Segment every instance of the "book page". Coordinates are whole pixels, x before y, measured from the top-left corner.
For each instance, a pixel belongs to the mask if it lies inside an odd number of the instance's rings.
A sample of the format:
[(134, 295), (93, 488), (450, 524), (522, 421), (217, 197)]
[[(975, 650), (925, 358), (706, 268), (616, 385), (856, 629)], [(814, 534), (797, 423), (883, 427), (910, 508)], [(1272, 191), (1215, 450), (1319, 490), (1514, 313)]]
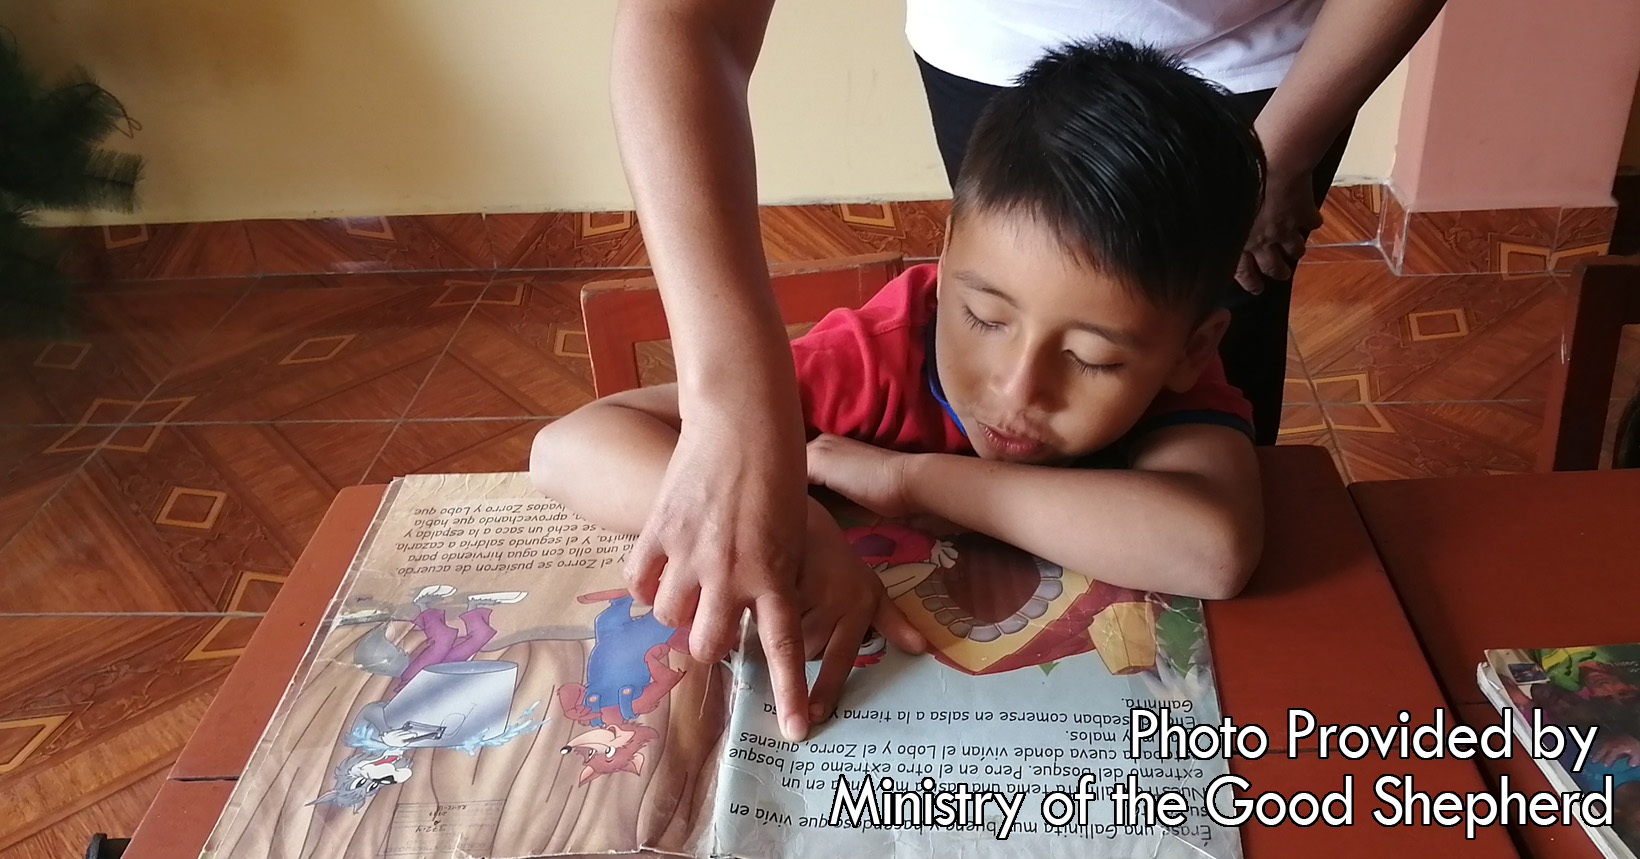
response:
[[(1614, 859), (1633, 859), (1640, 854), (1640, 643), (1598, 646), (1489, 650), (1477, 673), (1482, 689), (1494, 706), (1514, 709), (1514, 727), (1520, 744), (1515, 754), (1533, 758), (1557, 792), (1581, 798), (1568, 806), (1605, 855)], [(1601, 820), (1585, 819), (1586, 798), (1591, 796), (1599, 799), (1594, 807)]]
[[(781, 740), (765, 667), (748, 637), (714, 814), (716, 853), (754, 859), (800, 859), (843, 856), (926, 857), (1024, 852), (1033, 856), (1238, 857), (1241, 845), (1236, 830), (1213, 823), (1205, 809), (1207, 784), (1228, 771), (1227, 762), (1130, 757), (1129, 711), (1171, 709), (1175, 725), (1218, 724), (1220, 716), (1198, 601), (1115, 589), (985, 537), (888, 522), (872, 522), (845, 530), (856, 550), (876, 568), (897, 604), (933, 644), (933, 655), (909, 656), (878, 644), (858, 661), (836, 716), (802, 745)], [(1151, 792), (1178, 790), (1190, 801), (1185, 822), (1171, 828), (1118, 821), (1111, 791), (1118, 785)]]
[(533, 492), (525, 475), (419, 476), (396, 482), (317, 636), (304, 669), (293, 682), (209, 842), (204, 856), (240, 859), (527, 857), (640, 850), (691, 854), (705, 831), (717, 754), (727, 719), (727, 667), (698, 665), (677, 649), (683, 638), (632, 603), (619, 574), (631, 539), (604, 532)]

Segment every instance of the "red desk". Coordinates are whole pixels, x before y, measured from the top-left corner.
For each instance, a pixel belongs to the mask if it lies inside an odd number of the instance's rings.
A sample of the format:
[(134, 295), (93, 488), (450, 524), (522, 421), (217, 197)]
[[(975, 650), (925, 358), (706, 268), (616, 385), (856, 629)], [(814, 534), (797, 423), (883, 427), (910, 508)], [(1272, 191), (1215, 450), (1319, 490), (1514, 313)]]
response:
[[(1405, 762), (1321, 760), (1307, 744), (1293, 760), (1284, 755), (1285, 712), (1290, 705), (1310, 708), (1321, 722), (1390, 724), (1397, 710), (1407, 707), (1424, 719), (1444, 702), (1358, 515), (1326, 452), (1318, 448), (1282, 448), (1262, 451), (1268, 524), (1266, 559), (1243, 597), (1207, 606), (1208, 626), (1225, 712), (1240, 724), (1258, 723), (1271, 733), (1272, 751), (1259, 761), (1234, 760), (1231, 768), (1252, 783), (1254, 791), (1337, 790), (1343, 772), (1357, 773), (1357, 825), (1351, 829), (1244, 826), (1242, 833), (1248, 859), (1405, 856), (1508, 857), (1516, 855), (1502, 829), (1484, 829), (1475, 841), (1464, 841), (1461, 830), (1416, 827), (1384, 828), (1371, 821), (1371, 777), (1389, 768), (1415, 773), (1421, 790), (1483, 790), (1480, 772), (1466, 761)], [(382, 486), (346, 489), (332, 507), (287, 584), (177, 764), (154, 809), (135, 835), (126, 859), (160, 859), (197, 854), (234, 780), (242, 769), (285, 687), (267, 678), (292, 676), (380, 500)]]
[[(1497, 716), (1478, 689), (1474, 672), (1486, 649), (1548, 647), (1640, 641), (1640, 471), (1605, 471), (1358, 483), (1351, 488), (1378, 552), (1445, 692), (1468, 721), (1496, 724)], [(1597, 859), (1600, 855), (1581, 829), (1526, 827), (1518, 831), (1528, 853), (1540, 859)], [(1490, 778), (1508, 772), (1511, 783), (1527, 791), (1549, 789), (1533, 761), (1521, 758), (1486, 767)]]

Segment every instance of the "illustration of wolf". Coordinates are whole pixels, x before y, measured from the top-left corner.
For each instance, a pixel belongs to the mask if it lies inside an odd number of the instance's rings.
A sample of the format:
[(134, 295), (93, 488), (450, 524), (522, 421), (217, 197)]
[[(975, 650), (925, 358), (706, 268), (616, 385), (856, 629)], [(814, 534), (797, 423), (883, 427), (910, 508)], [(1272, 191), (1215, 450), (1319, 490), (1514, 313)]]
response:
[[(508, 725), (518, 665), (504, 660), (472, 661), (497, 635), (490, 622), (491, 606), (517, 604), (528, 596), (524, 591), (493, 592), (457, 597), (453, 585), (435, 585), (423, 588), (404, 609), (415, 613), (409, 621), (424, 636), (414, 652), (407, 652), (386, 638), (386, 623), (404, 619), (404, 615), (382, 609), (346, 621), (350, 623), (377, 623), (355, 648), (353, 663), (363, 671), (395, 677), (383, 700), (366, 703), (356, 715), (354, 725), (342, 742), (355, 751), (337, 765), (333, 773), (334, 788), (308, 804), (341, 806), (358, 810), (382, 788), (407, 782), (413, 775), (412, 754), (415, 749), (452, 748), (474, 754), (481, 748), (503, 744), (543, 724), (529, 718), (536, 706), (532, 705), (518, 721)], [(453, 598), (462, 604), (459, 633), (440, 604)]]

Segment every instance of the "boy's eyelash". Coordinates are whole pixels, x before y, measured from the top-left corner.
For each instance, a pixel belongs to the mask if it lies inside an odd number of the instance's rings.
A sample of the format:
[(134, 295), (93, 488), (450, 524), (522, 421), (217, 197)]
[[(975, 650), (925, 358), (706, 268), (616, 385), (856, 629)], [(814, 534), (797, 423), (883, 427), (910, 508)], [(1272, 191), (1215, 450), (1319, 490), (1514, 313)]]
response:
[(1103, 364), (1090, 364), (1076, 357), (1073, 353), (1067, 352), (1077, 372), (1090, 375), (1102, 373), (1114, 372), (1123, 365), (1119, 363)]
[[(1074, 353), (1068, 351), (1064, 353), (1070, 358), (1075, 370), (1080, 373), (1089, 375), (1112, 372), (1117, 370), (1123, 365), (1119, 363), (1105, 364), (1091, 364), (1083, 361), (1076, 357)], [(1001, 323), (985, 321), (976, 316), (968, 307), (962, 307), (962, 313), (964, 320), (969, 326), (979, 330), (986, 331), (994, 330), (1002, 327)]]
[(989, 322), (979, 319), (968, 307), (963, 307), (962, 311), (965, 320), (970, 326), (980, 330), (993, 330), (1000, 327), (1000, 323), (993, 322)]

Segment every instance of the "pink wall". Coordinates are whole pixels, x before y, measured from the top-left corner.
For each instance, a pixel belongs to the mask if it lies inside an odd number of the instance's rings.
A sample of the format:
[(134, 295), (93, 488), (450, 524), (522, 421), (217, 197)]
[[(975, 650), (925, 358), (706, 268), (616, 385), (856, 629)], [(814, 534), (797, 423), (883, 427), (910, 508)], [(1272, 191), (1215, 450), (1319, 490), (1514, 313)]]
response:
[(1540, 0), (1449, 0), (1443, 13), (1411, 55), (1392, 179), (1401, 198), (1412, 211), (1611, 206), (1611, 189), (1640, 69), (1640, 3), (1635, 0), (1578, 0), (1569, 3)]

